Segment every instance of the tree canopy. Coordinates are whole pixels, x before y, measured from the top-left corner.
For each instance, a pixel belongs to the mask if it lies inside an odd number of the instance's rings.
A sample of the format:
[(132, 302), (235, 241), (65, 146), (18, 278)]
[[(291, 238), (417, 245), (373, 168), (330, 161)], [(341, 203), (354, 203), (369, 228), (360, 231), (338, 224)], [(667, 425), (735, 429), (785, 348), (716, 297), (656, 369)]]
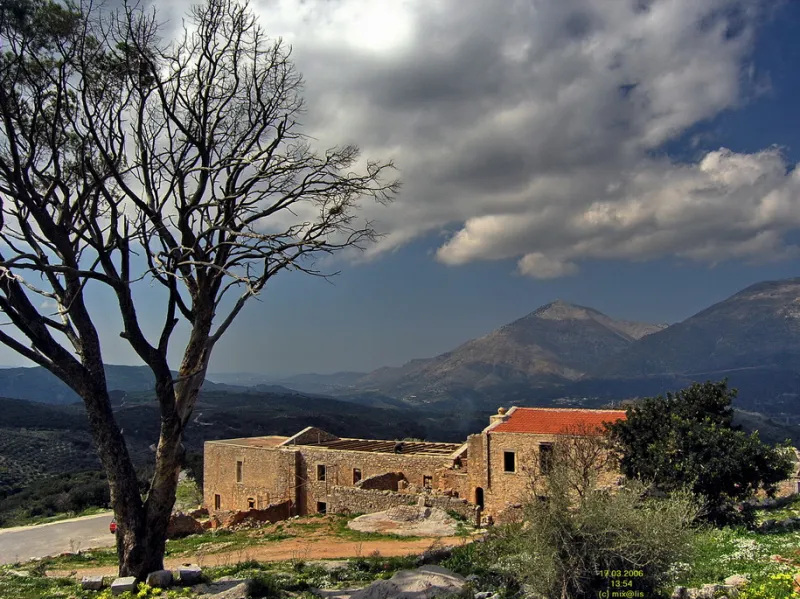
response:
[(665, 397), (646, 398), (627, 408), (627, 419), (609, 425), (610, 437), (615, 442), (622, 472), (628, 477), (649, 482), (662, 491), (670, 491), (687, 488), (704, 500), (705, 517), (716, 522), (727, 522), (739, 518), (733, 504), (751, 498), (759, 489), (774, 495), (777, 483), (789, 477), (792, 462), (785, 447), (775, 447), (762, 443), (756, 431), (749, 435), (733, 424), (732, 400), (736, 397), (736, 390), (728, 389), (727, 381), (698, 383), (676, 393), (667, 393)]
[[(269, 39), (246, 3), (230, 0), (206, 0), (192, 8), (176, 38), (164, 41), (157, 13), (126, 3), (116, 12), (87, 1), (0, 0), (0, 312), (0, 342), (56, 375), (82, 397), (105, 474), (118, 523), (117, 545), (121, 574), (140, 577), (162, 566), (166, 531), (183, 456), (182, 434), (194, 407), (215, 345), (250, 299), (261, 293), (273, 277), (288, 270), (327, 276), (315, 263), (315, 257), (364, 246), (379, 234), (359, 213), (362, 200), (389, 202), (400, 187), (389, 162), (362, 159), (355, 144), (317, 150), (299, 122), (304, 109), (301, 78), (283, 41)], [(97, 321), (87, 306), (87, 297), (101, 287), (113, 294), (122, 325), (120, 335), (154, 375), (161, 427), (153, 476), (145, 499), (140, 496), (135, 472), (108, 396), (100, 331), (109, 324)], [(162, 318), (155, 333), (141, 322), (133, 289), (140, 280), (163, 290)], [(175, 378), (166, 359), (177, 326), (182, 321), (189, 331)]]

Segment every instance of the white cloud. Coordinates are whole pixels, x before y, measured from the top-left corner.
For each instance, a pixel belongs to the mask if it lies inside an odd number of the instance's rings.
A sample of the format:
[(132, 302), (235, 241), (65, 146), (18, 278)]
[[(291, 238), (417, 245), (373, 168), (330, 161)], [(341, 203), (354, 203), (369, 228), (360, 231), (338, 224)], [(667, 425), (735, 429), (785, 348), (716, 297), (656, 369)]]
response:
[[(296, 63), (306, 79), (307, 129), (322, 146), (356, 142), (368, 157), (395, 158), (406, 184), (398, 200), (389, 208), (366, 206), (364, 212), (387, 233), (371, 254), (394, 249), (427, 232), (454, 230), (435, 256), (446, 264), (515, 258), (522, 274), (545, 278), (575, 273), (581, 261), (596, 259), (648, 260), (668, 255), (711, 263), (730, 259), (773, 259), (791, 254), (782, 237), (800, 226), (800, 178), (775, 147), (748, 154), (720, 148), (685, 164), (657, 156), (660, 147), (698, 124), (763, 92), (768, 78), (750, 63), (761, 2), (730, 0), (519, 0), (497, 4), (478, 0), (407, 0), (386, 6), (359, 0), (266, 0), (256, 7), (268, 32), (293, 44)], [(695, 133), (693, 145), (708, 147), (705, 135)]]

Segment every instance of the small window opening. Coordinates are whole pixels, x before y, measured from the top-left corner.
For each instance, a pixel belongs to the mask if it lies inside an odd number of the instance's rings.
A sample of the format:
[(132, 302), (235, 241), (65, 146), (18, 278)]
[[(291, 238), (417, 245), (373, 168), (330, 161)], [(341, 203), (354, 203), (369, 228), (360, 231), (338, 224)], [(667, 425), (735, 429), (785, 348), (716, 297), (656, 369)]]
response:
[(248, 509), (254, 509), (255, 507), (255, 499), (253, 498), (248, 498), (247, 501), (248, 505)]
[(214, 509), (216, 510), (220, 510), (221, 508), (221, 497), (219, 494), (215, 494), (214, 497)]
[(543, 444), (545, 443), (539, 445), (539, 460), (540, 470), (542, 474), (548, 474), (552, 471), (553, 455), (553, 448), (552, 444)]
[(317, 502), (317, 513), (322, 514), (326, 514), (327, 508), (327, 506), (325, 502)]
[(322, 464), (318, 464), (320, 465), (317, 465), (317, 480), (320, 481), (325, 481), (326, 479), (326, 466)]
[(424, 477), (423, 475), (423, 487), (428, 489), (432, 488), (432, 476), (425, 475)]
[(362, 474), (360, 469), (358, 468), (354, 468), (353, 471), (353, 484), (355, 484), (362, 480)]
[(239, 483), (243, 482), (243, 462), (241, 461), (237, 461), (236, 464), (236, 482)]
[(515, 452), (510, 452), (506, 451), (508, 452), (504, 452), (504, 472), (516, 472), (516, 465)]

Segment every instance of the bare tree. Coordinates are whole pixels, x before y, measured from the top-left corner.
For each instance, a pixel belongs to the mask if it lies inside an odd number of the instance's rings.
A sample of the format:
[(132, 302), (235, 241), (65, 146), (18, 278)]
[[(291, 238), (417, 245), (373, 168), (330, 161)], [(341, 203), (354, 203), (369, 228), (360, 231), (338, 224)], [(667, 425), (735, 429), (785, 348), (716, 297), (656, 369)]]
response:
[[(5, 317), (0, 333), (1, 343), (58, 376), (84, 400), (92, 435), (108, 479), (119, 532), (116, 540), (121, 574), (141, 578), (163, 566), (166, 529), (174, 500), (183, 455), (182, 437), (206, 373), (213, 347), (250, 299), (262, 291), (269, 280), (284, 269), (327, 276), (315, 266), (314, 257), (362, 246), (377, 236), (372, 225), (357, 218), (361, 199), (390, 202), (400, 184), (386, 177), (393, 164), (359, 160), (358, 148), (345, 145), (316, 154), (297, 122), (303, 110), (301, 80), (282, 41), (269, 41), (248, 6), (229, 0), (209, 0), (193, 8), (177, 41), (162, 43), (156, 15), (133, 5), (111, 14), (91, 5), (60, 4), (51, 0), (0, 0), (0, 309)], [(138, 491), (135, 471), (109, 402), (98, 325), (86, 305), (86, 297), (100, 287), (113, 291), (124, 327), (120, 335), (153, 373), (161, 420), (154, 473), (144, 499)], [(132, 291), (136, 280), (154, 279), (165, 290), (164, 321), (153, 339), (141, 327)], [(189, 337), (175, 378), (166, 362), (171, 338), (180, 321), (188, 323)], [(135, 256), (144, 255), (147, 266), (137, 270)], [(237, 291), (233, 305), (222, 300)]]
[(609, 439), (602, 428), (584, 424), (574, 424), (564, 429), (546, 453), (540, 446), (537, 462), (526, 467), (528, 494), (531, 498), (549, 496), (555, 487), (559, 488), (558, 496), (571, 498), (575, 503), (582, 503), (589, 494), (596, 489), (607, 479), (613, 478), (617, 464)]

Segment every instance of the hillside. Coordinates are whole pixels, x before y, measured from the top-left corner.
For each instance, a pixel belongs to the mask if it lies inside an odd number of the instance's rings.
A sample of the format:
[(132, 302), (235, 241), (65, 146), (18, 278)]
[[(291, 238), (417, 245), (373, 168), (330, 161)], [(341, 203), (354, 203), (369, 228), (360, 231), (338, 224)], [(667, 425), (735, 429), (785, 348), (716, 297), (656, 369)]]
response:
[[(341, 436), (398, 439), (410, 437), (446, 441), (461, 441), (470, 433), (481, 430), (488, 422), (489, 412), (449, 414), (376, 408), (333, 399), (308, 397), (296, 394), (212, 391), (202, 391), (183, 443), (190, 453), (200, 453), (206, 440), (276, 434), (289, 436), (310, 425), (317, 426)], [(98, 469), (99, 465), (88, 430), (88, 423), (82, 404), (56, 405), (0, 397), (0, 496), (11, 489), (23, 487), (33, 480), (54, 474)], [(114, 406), (115, 416), (124, 434), (128, 448), (137, 467), (142, 467), (151, 461), (153, 454), (151, 447), (158, 439), (159, 415), (157, 405), (148, 393), (128, 394), (124, 404)]]
[[(49, 371), (39, 366), (27, 367), (0, 368), (0, 397), (10, 397), (54, 404), (66, 405), (80, 401), (79, 397), (65, 384)], [(145, 366), (105, 365), (108, 389), (123, 391), (127, 393), (149, 392), (154, 389), (155, 379), (150, 369)], [(236, 389), (230, 385), (218, 384), (206, 380), (203, 387), (207, 389)]]
[(800, 278), (766, 282), (751, 286), (681, 322), (645, 338), (626, 350), (602, 363), (596, 371), (606, 376), (627, 377), (660, 374), (687, 374), (763, 367), (797, 369), (800, 364)]

